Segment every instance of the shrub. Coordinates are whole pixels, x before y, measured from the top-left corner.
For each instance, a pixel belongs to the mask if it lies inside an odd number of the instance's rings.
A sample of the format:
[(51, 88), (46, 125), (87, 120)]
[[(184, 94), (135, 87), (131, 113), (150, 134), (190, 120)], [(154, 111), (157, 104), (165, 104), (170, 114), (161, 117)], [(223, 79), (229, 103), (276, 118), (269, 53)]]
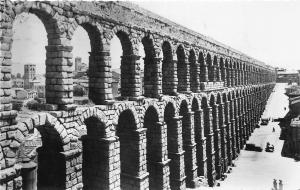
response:
[(23, 106), (23, 101), (12, 101), (12, 109), (14, 110), (21, 111), (21, 110)]
[(31, 101), (28, 101), (26, 105), (28, 109), (36, 110), (40, 110), (41, 109), (41, 105), (38, 101), (34, 100), (29, 100)]
[(84, 88), (78, 85), (76, 85), (75, 87), (74, 85), (73, 92), (74, 96), (84, 96), (86, 94)]

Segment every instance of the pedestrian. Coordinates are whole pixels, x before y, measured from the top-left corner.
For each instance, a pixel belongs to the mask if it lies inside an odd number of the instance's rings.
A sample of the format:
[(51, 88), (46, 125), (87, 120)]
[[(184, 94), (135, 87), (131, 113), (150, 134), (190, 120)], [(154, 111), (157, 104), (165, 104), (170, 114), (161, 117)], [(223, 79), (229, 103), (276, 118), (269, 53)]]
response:
[(282, 180), (279, 180), (279, 190), (283, 190), (283, 185)]
[(274, 190), (278, 190), (277, 186), (277, 182), (276, 179), (273, 179), (273, 186)]
[(275, 132), (275, 128), (273, 126), (272, 132)]
[(286, 107), (284, 107), (284, 110), (286, 110)]

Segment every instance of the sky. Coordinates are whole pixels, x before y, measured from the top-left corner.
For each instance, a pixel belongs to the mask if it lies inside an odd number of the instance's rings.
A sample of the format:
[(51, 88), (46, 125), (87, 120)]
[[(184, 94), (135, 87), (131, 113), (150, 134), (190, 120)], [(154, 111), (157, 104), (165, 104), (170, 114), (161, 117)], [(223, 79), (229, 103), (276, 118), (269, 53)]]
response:
[[(205, 35), (213, 38), (216, 40), (270, 65), (282, 67), (289, 69), (300, 69), (300, 56), (298, 56), (298, 50), (300, 53), (300, 1), (243, 1), (239, 0), (231, 1), (196, 1), (192, 0), (186, 1), (155, 1), (136, 1), (135, 3), (142, 7), (188, 28)], [(13, 72), (23, 72), (23, 63), (33, 63), (37, 64), (37, 72), (45, 73), (45, 45), (47, 45), (47, 35), (44, 27), (42, 23), (36, 16), (28, 14), (24, 14), (22, 19), (15, 20), (13, 28), (14, 32), (14, 40), (12, 48), (13, 60), (14, 61)], [(88, 63), (88, 53), (90, 50), (90, 44), (88, 36), (85, 30), (79, 27), (76, 31), (72, 40), (73, 50), (73, 57), (79, 56), (83, 58), (83, 62)], [(120, 57), (122, 53), (120, 42), (117, 37), (114, 36), (111, 47), (112, 67), (117, 69), (120, 65)], [(142, 45), (141, 46), (141, 56), (144, 56)]]

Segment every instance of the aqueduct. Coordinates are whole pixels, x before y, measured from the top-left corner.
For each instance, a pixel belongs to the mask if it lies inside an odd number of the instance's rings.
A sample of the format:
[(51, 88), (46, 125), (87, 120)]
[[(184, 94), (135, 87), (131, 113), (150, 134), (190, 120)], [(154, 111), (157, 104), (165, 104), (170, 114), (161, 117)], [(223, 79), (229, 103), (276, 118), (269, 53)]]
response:
[[(0, 93), (0, 126), (1, 130), (0, 143), (1, 147), (0, 158), (1, 170), (0, 185), (1, 189), (110, 189), (182, 189), (199, 186), (199, 181), (206, 181), (211, 187), (226, 173), (258, 122), (275, 82), (275, 69), (227, 46), (131, 4), (123, 2), (12, 2), (8, 0), (0, 0), (0, 58), (1, 62)], [(19, 118), (17, 111), (12, 110), (11, 97), (11, 46), (13, 37), (12, 24), (17, 15), (25, 12), (35, 14), (43, 23), (47, 32), (48, 44), (46, 48), (46, 111), (34, 112), (26, 117)], [(72, 48), (70, 41), (74, 32), (78, 26), (82, 26), (88, 33), (91, 40), (91, 47), (89, 67), (89, 97), (95, 106), (78, 106), (73, 103)], [(121, 63), (121, 92), (122, 100), (115, 100), (112, 96), (111, 82), (112, 78), (110, 58), (110, 41), (115, 34), (120, 39), (123, 51)], [(145, 49), (144, 68), (144, 95), (140, 90), (140, 58), (137, 43), (142, 43)], [(40, 135), (42, 144), (30, 139), (36, 132)], [(38, 183), (29, 184), (28, 178)]]

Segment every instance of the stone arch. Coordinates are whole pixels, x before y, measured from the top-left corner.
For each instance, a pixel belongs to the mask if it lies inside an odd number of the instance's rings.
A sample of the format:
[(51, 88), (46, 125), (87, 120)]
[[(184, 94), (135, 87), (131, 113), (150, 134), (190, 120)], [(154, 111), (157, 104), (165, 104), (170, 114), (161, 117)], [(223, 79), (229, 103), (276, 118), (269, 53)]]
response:
[(197, 64), (196, 55), (195, 51), (193, 50), (195, 49), (191, 49), (189, 53), (189, 58), (188, 60), (190, 64), (190, 75), (191, 91), (193, 92), (197, 92), (198, 88), (199, 84), (200, 86), (199, 79), (199, 71), (198, 73), (199, 69), (199, 64)]
[(186, 53), (183, 45), (179, 44), (181, 45), (178, 45), (176, 50), (177, 58), (177, 69), (178, 87), (178, 91), (187, 91), (187, 88), (188, 84), (187, 84), (189, 76), (188, 67), (188, 63), (186, 62), (187, 56), (186, 58)]
[[(39, 18), (42, 22), (46, 30), (47, 34), (48, 44), (45, 48), (46, 48), (46, 58), (45, 63), (47, 71), (51, 71), (57, 75), (55, 75), (46, 73), (46, 87), (45, 89), (46, 103), (60, 105), (59, 108), (63, 108), (63, 105), (73, 103), (72, 91), (73, 86), (72, 77), (66, 75), (71, 74), (71, 66), (69, 58), (73, 57), (71, 54), (72, 48), (70, 45), (70, 35), (68, 29), (67, 18), (61, 15), (50, 5), (46, 3), (42, 2), (26, 2), (19, 1), (14, 4), (13, 8), (14, 14), (10, 14), (12, 22), (19, 14), (24, 13), (29, 13), (33, 14)], [(57, 76), (65, 76), (62, 78), (71, 80), (72, 85), (59, 83), (60, 82), (52, 82), (56, 80)], [(57, 55), (59, 52), (63, 52), (63, 56), (58, 57)], [(62, 91), (57, 89), (63, 89), (64, 96), (61, 95)], [(8, 40), (11, 46), (12, 40)], [(12, 35), (7, 37), (11, 39)], [(63, 65), (63, 67), (67, 69), (61, 69)], [(52, 86), (56, 86), (56, 88), (52, 88)], [(67, 93), (67, 97), (65, 96)]]
[(213, 57), (213, 71), (214, 81), (220, 81), (220, 77), (219, 66), (219, 62), (218, 57), (219, 56), (215, 55)]
[(210, 107), (209, 106), (208, 99), (207, 95), (203, 95), (201, 98), (201, 107), (202, 109)]
[(213, 93), (210, 93), (209, 96), (209, 105), (212, 106), (215, 104), (216, 104), (216, 97), (214, 96), (217, 96)]
[(194, 113), (194, 124), (195, 134), (196, 152), (196, 156), (198, 167), (197, 172), (198, 176), (204, 176), (206, 175), (205, 168), (205, 149), (202, 144), (203, 144), (204, 134), (204, 127), (202, 122), (201, 122), (203, 115), (200, 110), (201, 109), (199, 100), (197, 99), (199, 98), (194, 97), (192, 101), (192, 107), (191, 105), (192, 110)]
[(218, 92), (216, 96), (217, 96), (216, 101), (217, 104), (222, 104), (223, 103), (222, 98), (222, 93), (220, 92)]
[[(113, 132), (114, 130), (107, 118), (105, 113), (100, 109), (96, 107), (92, 107), (83, 111), (75, 122), (78, 123), (77, 130), (79, 133), (80, 134), (86, 134), (87, 130), (85, 123), (85, 121), (89, 118), (95, 118), (103, 123), (105, 127), (105, 131), (102, 132), (104, 133), (103, 138), (105, 138), (110, 137), (114, 135)], [(79, 132), (80, 131), (82, 132)]]
[(224, 103), (228, 101), (228, 96), (226, 92), (223, 92), (222, 95), (222, 102)]
[(121, 64), (120, 65), (121, 74), (120, 78), (121, 84), (120, 93), (122, 97), (126, 97), (137, 96), (141, 93), (138, 89), (140, 85), (139, 72), (139, 64), (138, 60), (141, 58), (135, 50), (133, 40), (131, 34), (128, 28), (119, 26), (117, 26), (112, 29), (114, 33), (118, 38), (120, 41), (122, 48)]
[[(91, 51), (89, 52), (88, 71), (87, 75), (88, 79), (88, 96), (91, 101), (96, 104), (103, 104), (107, 100), (112, 99), (112, 89), (111, 84), (107, 82), (108, 76), (106, 70), (110, 72), (110, 68), (111, 68), (109, 47), (103, 35), (103, 29), (97, 24), (95, 20), (94, 20), (88, 16), (81, 16), (77, 15), (74, 20), (72, 25), (77, 26), (73, 28), (73, 33), (79, 28), (77, 27), (82, 27), (87, 33), (89, 37)], [(104, 85), (107, 87), (104, 92), (103, 88)]]
[(164, 159), (163, 156), (163, 139), (162, 135), (161, 126), (159, 126), (159, 113), (157, 109), (153, 106), (149, 106), (146, 111), (144, 117), (144, 126), (147, 130), (146, 134), (147, 144), (147, 169), (149, 173), (149, 189), (159, 189), (164, 186), (163, 185), (162, 175), (157, 175), (158, 170), (157, 172), (158, 163), (162, 161)]
[(24, 1), (26, 2), (19, 1), (13, 6), (13, 10), (15, 14), (11, 14), (13, 21), (19, 14), (24, 13), (31, 13), (37, 16), (43, 23), (46, 29), (47, 33), (53, 33), (52, 29), (53, 30), (56, 30), (60, 32), (56, 33), (57, 35), (62, 36), (63, 32), (67, 31), (66, 30), (65, 26), (60, 23), (60, 21), (66, 20), (66, 18), (62, 16), (59, 15), (55, 9), (53, 9), (51, 5), (41, 2), (33, 2), (33, 3)]
[(167, 126), (167, 143), (168, 157), (170, 160), (170, 165), (169, 163), (170, 171), (170, 185), (171, 189), (177, 189), (179, 185), (177, 181), (181, 179), (181, 176), (185, 176), (184, 170), (182, 168), (182, 162), (180, 154), (178, 154), (182, 152), (182, 137), (181, 132), (182, 129), (179, 120), (180, 122), (181, 117), (176, 117), (176, 108), (175, 104), (170, 101), (165, 105), (164, 110), (164, 121), (166, 122)]
[[(24, 134), (16, 136), (18, 142), (21, 142), (21, 144), (18, 148), (19, 153), (17, 159), (22, 162), (26, 162), (36, 160), (37, 164), (36, 168), (31, 168), (31, 171), (36, 171), (36, 176), (29, 172), (22, 170), (21, 175), (24, 181), (23, 185), (27, 185), (31, 182), (26, 180), (31, 179), (37, 181), (36, 187), (31, 186), (31, 188), (36, 188), (40, 189), (44, 188), (57, 189), (65, 189), (67, 184), (66, 167), (66, 159), (63, 153), (69, 150), (68, 146), (69, 140), (68, 134), (64, 127), (56, 118), (49, 114), (45, 113), (40, 113), (32, 116), (24, 121), (17, 124), (18, 129), (17, 132)], [(27, 155), (29, 153), (25, 149), (25, 144), (27, 140), (30, 140), (33, 146), (35, 146), (32, 151), (36, 151), (37, 154)], [(28, 174), (29, 175), (34, 178), (29, 178)], [(39, 143), (41, 140), (41, 144)]]
[(126, 103), (121, 103), (114, 106), (116, 106), (115, 111), (116, 109), (115, 113), (114, 118), (113, 116), (112, 122), (114, 126), (115, 129), (114, 129), (116, 132), (116, 128), (118, 124), (118, 120), (120, 116), (120, 114), (126, 110), (130, 110), (134, 117), (135, 122), (136, 126), (136, 129), (135, 130), (140, 128), (139, 122), (140, 124), (138, 114), (134, 106), (135, 105), (129, 104), (127, 103), (129, 102), (124, 102)]
[(106, 127), (104, 122), (98, 117), (92, 115), (84, 120), (85, 125), (87, 133), (81, 137), (82, 143), (82, 180), (84, 189), (105, 189), (109, 187), (109, 179), (105, 176), (109, 176), (109, 155), (110, 150), (107, 146), (107, 142), (106, 140), (107, 136), (106, 131), (107, 127)]
[(125, 55), (132, 55), (133, 53), (133, 45), (130, 38), (130, 31), (126, 27), (116, 26), (112, 29), (114, 33), (117, 37), (118, 37), (121, 43), (123, 53), (123, 57)]
[[(163, 122), (163, 116), (161, 112), (161, 109), (156, 101), (151, 100), (147, 101), (146, 99), (144, 106), (143, 104), (143, 108), (141, 110), (140, 115), (141, 117), (145, 116), (146, 110), (148, 110), (149, 107), (153, 107), (158, 114), (159, 120), (159, 122)], [(144, 121), (142, 120), (144, 119), (140, 118), (141, 123)]]
[(144, 95), (147, 97), (151, 97), (156, 94), (152, 93), (155, 92), (157, 87), (158, 86), (153, 85), (153, 79), (157, 74), (157, 65), (154, 64), (155, 60), (154, 59), (155, 55), (155, 51), (154, 47), (153, 40), (150, 36), (146, 36), (141, 39), (143, 45), (145, 54), (144, 63), (144, 80), (142, 81), (143, 83), (144, 91)]
[(221, 73), (220, 80), (221, 81), (225, 82), (224, 83), (224, 86), (226, 86), (226, 70), (225, 66), (224, 59), (223, 57), (220, 57), (220, 61), (219, 65)]
[(163, 94), (169, 94), (173, 92), (173, 91), (177, 89), (176, 85), (174, 85), (174, 80), (175, 70), (176, 68), (173, 61), (173, 56), (172, 47), (169, 41), (164, 41), (162, 45), (163, 58), (162, 65), (162, 90)]
[(137, 125), (134, 114), (131, 109), (126, 109), (121, 112), (118, 118), (118, 123), (116, 129), (116, 134), (119, 138), (120, 144), (120, 153), (121, 175), (120, 179), (121, 189), (129, 189), (133, 186), (130, 184), (135, 182), (134, 176), (138, 176), (140, 169), (140, 163), (141, 165), (140, 158), (141, 154), (139, 146), (142, 141), (140, 142), (138, 137), (139, 133), (137, 131)]
[(204, 54), (201, 50), (199, 53), (198, 63), (199, 61), (200, 69), (200, 80), (201, 82), (205, 82), (207, 81), (206, 79), (208, 72), (207, 74), (206, 62), (205, 64)]
[(212, 55), (211, 57), (210, 53), (207, 53), (206, 58), (206, 64), (208, 68), (208, 79), (210, 82), (214, 81), (214, 77), (213, 64)]
[(96, 21), (91, 18), (87, 16), (81, 16), (77, 15), (73, 23), (73, 25), (76, 25), (76, 28), (71, 28), (73, 29), (72, 34), (75, 32), (79, 25), (80, 26), (84, 28), (84, 29), (88, 34), (90, 40), (91, 52), (98, 52), (104, 50), (103, 39), (103, 34), (102, 36), (103, 30), (103, 29), (99, 27), (100, 26), (96, 24)]

